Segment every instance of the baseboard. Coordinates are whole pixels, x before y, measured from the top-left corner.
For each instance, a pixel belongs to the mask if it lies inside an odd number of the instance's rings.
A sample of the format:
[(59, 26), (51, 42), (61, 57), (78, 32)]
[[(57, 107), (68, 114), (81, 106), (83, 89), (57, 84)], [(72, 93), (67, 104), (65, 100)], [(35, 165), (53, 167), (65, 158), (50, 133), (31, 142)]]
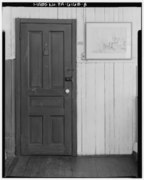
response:
[(13, 159), (15, 157), (15, 153), (13, 152), (5, 152), (5, 160), (7, 160), (7, 159), (12, 157)]
[(77, 157), (87, 157), (100, 158), (98, 157), (103, 158), (113, 158), (111, 157), (118, 158), (122, 158), (123, 157), (124, 158), (129, 157), (133, 157), (133, 154), (101, 154), (97, 155), (77, 155)]

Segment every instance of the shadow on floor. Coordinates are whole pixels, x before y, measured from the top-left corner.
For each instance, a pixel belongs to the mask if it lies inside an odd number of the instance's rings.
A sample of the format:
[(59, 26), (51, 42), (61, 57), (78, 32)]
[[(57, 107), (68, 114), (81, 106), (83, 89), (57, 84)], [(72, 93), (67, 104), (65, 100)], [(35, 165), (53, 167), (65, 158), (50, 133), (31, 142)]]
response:
[(97, 177), (97, 178), (101, 177), (105, 178), (116, 177), (137, 177), (137, 165), (134, 160), (132, 156), (84, 156), (78, 157), (58, 156), (20, 156), (22, 157), (18, 157), (14, 158), (9, 167), (6, 167), (8, 163), (5, 163), (5, 177)]

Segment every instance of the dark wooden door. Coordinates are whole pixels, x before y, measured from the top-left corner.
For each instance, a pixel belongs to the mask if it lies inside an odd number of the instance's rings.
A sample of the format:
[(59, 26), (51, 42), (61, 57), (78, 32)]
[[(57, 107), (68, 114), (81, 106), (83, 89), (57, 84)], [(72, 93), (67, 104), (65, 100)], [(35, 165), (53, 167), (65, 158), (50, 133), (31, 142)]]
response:
[(20, 39), (21, 53), (20, 57), (21, 59), (21, 98), (21, 121), (20, 126), (21, 130), (20, 134), (21, 138), (20, 137), (21, 154), (26, 155), (36, 154), (57, 155), (71, 155), (72, 153), (72, 81), (72, 31), (71, 24), (62, 24), (52, 22), (54, 23), (21, 23), (21, 41)]

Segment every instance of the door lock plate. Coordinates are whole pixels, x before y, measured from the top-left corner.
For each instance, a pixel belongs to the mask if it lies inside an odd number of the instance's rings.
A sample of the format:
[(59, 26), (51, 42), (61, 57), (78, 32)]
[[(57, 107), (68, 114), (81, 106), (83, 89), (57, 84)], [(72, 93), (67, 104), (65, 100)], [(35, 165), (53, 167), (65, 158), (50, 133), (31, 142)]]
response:
[(72, 81), (72, 77), (65, 77), (65, 81)]

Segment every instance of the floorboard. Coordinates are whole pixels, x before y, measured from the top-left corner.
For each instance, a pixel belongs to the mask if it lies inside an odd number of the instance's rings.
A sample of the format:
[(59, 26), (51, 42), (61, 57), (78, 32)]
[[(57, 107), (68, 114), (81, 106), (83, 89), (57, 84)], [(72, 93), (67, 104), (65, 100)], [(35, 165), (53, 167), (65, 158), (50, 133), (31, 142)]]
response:
[(9, 173), (10, 175), (12, 171), (14, 166), (15, 166), (16, 162), (17, 162), (17, 158), (13, 157), (7, 157), (6, 160), (5, 159), (3, 166), (4, 164), (3, 171), (3, 175), (4, 177), (8, 175)]
[(104, 178), (117, 177), (137, 177), (137, 165), (132, 156), (100, 156), (82, 156), (78, 157), (58, 156), (24, 156), (20, 157), (17, 157), (17, 162), (15, 163), (7, 175), (7, 177), (62, 177), (94, 177), (100, 177)]
[(23, 177), (25, 172), (25, 170), (27, 167), (29, 163), (30, 157), (28, 156), (21, 156), (23, 157), (18, 157), (17, 162), (14, 168), (13, 169), (12, 173), (7, 176), (18, 177)]

